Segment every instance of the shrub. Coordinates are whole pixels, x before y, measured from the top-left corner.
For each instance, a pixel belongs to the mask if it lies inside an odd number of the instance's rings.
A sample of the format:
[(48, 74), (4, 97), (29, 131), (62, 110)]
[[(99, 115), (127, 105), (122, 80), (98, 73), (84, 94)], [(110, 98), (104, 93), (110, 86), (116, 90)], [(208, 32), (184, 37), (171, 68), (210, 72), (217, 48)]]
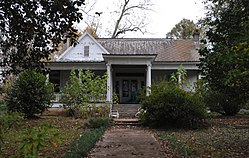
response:
[(98, 116), (105, 109), (102, 105), (98, 106), (97, 108), (96, 103), (100, 103), (103, 104), (105, 101), (106, 95), (105, 95), (107, 87), (107, 75), (99, 76), (95, 76), (94, 72), (88, 71), (83, 71), (85, 72), (79, 71), (79, 72), (78, 76), (74, 70), (72, 70), (70, 74), (69, 80), (66, 85), (64, 89), (62, 91), (62, 95), (61, 100), (64, 105), (65, 109), (66, 107), (72, 116), (88, 118), (90, 116)]
[(28, 118), (34, 117), (36, 113), (37, 114), (42, 113), (45, 109), (49, 107), (54, 96), (53, 87), (53, 85), (47, 81), (47, 79), (44, 75), (33, 70), (34, 71), (25, 71), (21, 72), (11, 86), (7, 91), (7, 95), (5, 98), (5, 102), (8, 110), (11, 111), (21, 112), (22, 113)]
[(110, 124), (111, 123), (109, 118), (104, 118), (98, 117), (100, 118), (93, 118), (89, 119), (88, 124), (87, 122), (87, 127), (92, 128), (93, 128), (108, 127)]
[(151, 86), (151, 95), (149, 96), (143, 95), (141, 100), (142, 108), (146, 111), (142, 117), (142, 121), (146, 124), (160, 126), (173, 126), (183, 128), (196, 128), (202, 125), (203, 121), (206, 117), (206, 113), (204, 105), (200, 102), (199, 98), (195, 96), (190, 93), (183, 90), (178, 85), (172, 84), (168, 82), (163, 82)]
[(241, 108), (241, 105), (237, 99), (233, 97), (223, 93), (216, 91), (209, 90), (206, 94), (205, 99), (206, 106), (210, 108), (211, 111), (220, 113), (220, 114), (229, 116), (233, 116), (237, 114)]
[(201, 80), (197, 82), (196, 87), (196, 95), (198, 95), (205, 104), (212, 112), (216, 112), (220, 114), (225, 115), (232, 116), (237, 114), (241, 108), (242, 106), (241, 101), (237, 100), (239, 99), (235, 97), (218, 91), (212, 90), (209, 86), (204, 80)]

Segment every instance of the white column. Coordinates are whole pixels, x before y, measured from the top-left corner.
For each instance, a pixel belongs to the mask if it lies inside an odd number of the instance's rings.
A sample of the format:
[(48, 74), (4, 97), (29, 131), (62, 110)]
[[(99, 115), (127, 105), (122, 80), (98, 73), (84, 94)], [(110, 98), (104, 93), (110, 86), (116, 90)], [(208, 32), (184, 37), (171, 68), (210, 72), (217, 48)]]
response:
[(112, 78), (111, 71), (111, 64), (106, 64), (107, 68), (107, 76), (108, 74), (107, 83), (107, 96), (106, 101), (110, 103), (111, 101), (111, 83), (112, 85), (111, 80), (111, 76)]
[(49, 77), (50, 77), (48, 72), (46, 75), (46, 82), (49, 82)]
[(179, 74), (178, 77), (178, 84), (180, 84), (181, 86), (182, 81), (181, 74)]
[(147, 68), (146, 79), (146, 94), (147, 96), (150, 95), (151, 91), (150, 87), (151, 89), (151, 64), (147, 64)]

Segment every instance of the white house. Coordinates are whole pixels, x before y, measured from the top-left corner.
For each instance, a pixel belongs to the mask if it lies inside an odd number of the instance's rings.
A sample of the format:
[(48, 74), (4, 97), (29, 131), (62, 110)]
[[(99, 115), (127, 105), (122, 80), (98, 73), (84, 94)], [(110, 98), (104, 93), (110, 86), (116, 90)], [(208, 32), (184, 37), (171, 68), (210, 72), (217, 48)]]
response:
[(107, 93), (107, 101), (111, 102), (113, 91), (119, 96), (119, 102), (125, 104), (136, 103), (136, 97), (138, 90), (142, 88), (143, 86), (150, 87), (152, 83), (161, 79), (168, 80), (171, 74), (179, 69), (180, 64), (187, 70), (187, 80), (192, 84), (197, 81), (199, 74), (199, 70), (197, 64), (199, 64), (198, 43), (192, 39), (176, 40), (160, 38), (120, 38), (116, 39), (104, 38), (94, 39), (89, 33), (85, 33), (78, 39), (78, 44), (74, 47), (70, 47), (54, 61), (48, 62), (46, 67), (51, 69), (50, 77), (50, 81), (57, 85), (57, 89), (64, 87), (72, 69), (92, 70), (96, 74), (104, 74), (106, 71), (109, 77), (107, 84), (108, 88)]

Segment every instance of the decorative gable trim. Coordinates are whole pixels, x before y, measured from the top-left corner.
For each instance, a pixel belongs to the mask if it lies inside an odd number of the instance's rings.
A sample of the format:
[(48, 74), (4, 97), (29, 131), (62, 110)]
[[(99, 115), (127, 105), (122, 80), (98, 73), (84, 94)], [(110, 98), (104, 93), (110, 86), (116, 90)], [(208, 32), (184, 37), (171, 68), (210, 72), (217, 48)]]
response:
[[(98, 47), (103, 50), (103, 54), (110, 54), (102, 45), (98, 43), (96, 39), (89, 34), (90, 33), (85, 32), (77, 41), (80, 43), (84, 38), (85, 37), (87, 36), (96, 43)], [(57, 61), (62, 61), (63, 57), (66, 57), (64, 56), (68, 54), (68, 52), (69, 52), (76, 47), (72, 46), (70, 46), (70, 47), (65, 50), (67, 51), (63, 51), (65, 52), (61, 54), (56, 60)]]

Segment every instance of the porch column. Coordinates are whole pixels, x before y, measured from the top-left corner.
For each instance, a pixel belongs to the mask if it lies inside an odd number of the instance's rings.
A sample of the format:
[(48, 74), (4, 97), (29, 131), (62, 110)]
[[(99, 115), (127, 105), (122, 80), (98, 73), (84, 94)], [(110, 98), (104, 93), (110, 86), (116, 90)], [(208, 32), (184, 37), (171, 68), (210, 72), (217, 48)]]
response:
[(49, 79), (50, 77), (48, 72), (46, 75), (46, 82), (49, 82)]
[(111, 68), (111, 64), (106, 64), (107, 68), (107, 73), (108, 77), (107, 80), (107, 96), (106, 100), (107, 102), (111, 102), (112, 101), (111, 98), (111, 93), (112, 85), (111, 87), (112, 83), (112, 79)]
[(147, 64), (147, 68), (146, 79), (146, 94), (147, 96), (150, 95), (151, 91), (150, 87), (151, 89), (151, 64)]

